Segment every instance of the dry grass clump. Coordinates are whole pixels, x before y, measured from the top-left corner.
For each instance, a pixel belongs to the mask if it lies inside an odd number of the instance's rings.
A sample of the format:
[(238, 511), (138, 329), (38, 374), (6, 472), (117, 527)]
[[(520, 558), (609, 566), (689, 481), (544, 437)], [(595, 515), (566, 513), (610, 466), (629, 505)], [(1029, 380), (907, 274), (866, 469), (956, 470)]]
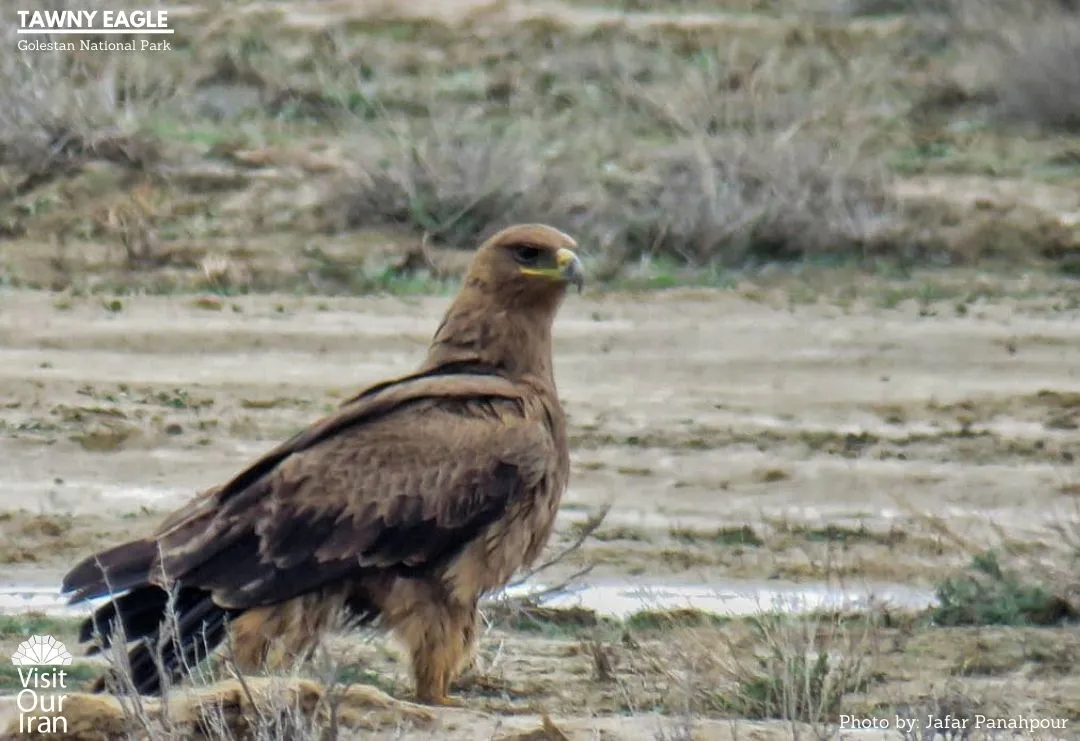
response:
[(77, 172), (86, 162), (104, 160), (132, 170), (147, 169), (159, 159), (158, 147), (152, 140), (126, 133), (122, 113), (115, 108), (114, 92), (94, 85), (76, 88), (68, 84), (62, 62), (42, 54), (44, 61), (29, 63), (31, 57), (11, 54), (0, 59), (0, 192), (17, 198), (53, 180)]
[(858, 171), (856, 164), (839, 156), (823, 142), (804, 137), (787, 141), (766, 137), (711, 139), (692, 146), (676, 148), (666, 156), (658, 157), (621, 193), (610, 193), (607, 204), (626, 227), (618, 242), (631, 258), (662, 255), (693, 265), (721, 264), (740, 265), (791, 261), (828, 254), (864, 256), (880, 250), (896, 231), (898, 213), (885, 194), (881, 181)]
[[(178, 645), (176, 637), (181, 634), (173, 593), (157, 644), (147, 644), (160, 671), (167, 655), (180, 656), (186, 682), (176, 687), (165, 672), (160, 697), (144, 697), (135, 689), (122, 623), (112, 626), (114, 641), (100, 651), (105, 661), (104, 683), (110, 694), (67, 694), (62, 707), (54, 708), (68, 734), (64, 738), (109, 741), (136, 737), (157, 741), (195, 739), (209, 741), (321, 739), (335, 740), (343, 729), (389, 730), (429, 725), (436, 717), (422, 706), (397, 700), (377, 688), (349, 683), (337, 659), (323, 647), (302, 669), (312, 676), (303, 676), (299, 662), (286, 676), (247, 677), (234, 661), (231, 640), (223, 651), (207, 658), (202, 636), (191, 639), (191, 644)], [(104, 636), (95, 636), (100, 645)]]
[(993, 102), (991, 111), (999, 120), (1031, 124), (1049, 132), (1080, 130), (1080, 4), (1073, 0), (985, 0), (976, 4), (959, 0), (849, 0), (848, 11), (855, 15), (905, 14), (912, 16), (913, 39), (922, 39), (919, 57), (933, 59), (938, 51), (948, 49), (954, 57), (946, 64), (962, 70), (960, 79), (932, 77), (925, 90), (917, 94), (916, 117), (928, 106), (953, 110), (970, 121), (984, 118), (977, 107), (963, 104)]
[[(376, 688), (363, 686), (332, 689), (312, 680), (297, 677), (277, 678), (250, 677), (245, 679), (231, 679), (203, 686), (176, 691), (162, 699), (74, 693), (65, 696), (62, 712), (58, 712), (57, 728), (67, 730), (62, 737), (71, 741), (109, 741), (132, 738), (154, 741), (180, 741), (187, 738), (205, 741), (237, 741), (241, 739), (256, 739), (260, 741), (295, 741), (301, 739), (336, 739), (341, 731), (390, 731), (431, 725), (435, 715), (421, 706), (395, 700)], [(17, 718), (7, 731), (17, 731)]]
[(331, 224), (348, 230), (383, 224), (401, 224), (426, 235), (435, 243), (456, 247), (473, 247), (484, 232), (491, 232), (516, 221), (563, 221), (558, 217), (568, 211), (567, 193), (559, 191), (547, 159), (553, 154), (544, 150), (544, 135), (535, 123), (524, 121), (497, 127), (466, 117), (425, 124), (384, 122), (380, 137), (359, 148), (358, 171), (346, 188), (327, 209)]
[(725, 670), (734, 687), (723, 701), (732, 712), (747, 718), (772, 718), (821, 726), (829, 726), (837, 722), (842, 701), (846, 695), (864, 691), (873, 679), (879, 649), (874, 640), (873, 621), (867, 617), (851, 619), (828, 615), (796, 620), (789, 616), (766, 614), (752, 620), (756, 648), (752, 653), (732, 651)]
[[(924, 3), (912, 3), (912, 11), (920, 15), (922, 33), (936, 38), (938, 44), (952, 49), (961, 67), (968, 67), (961, 76), (978, 79), (976, 91), (968, 89), (973, 81), (933, 80), (919, 107), (936, 98), (947, 104), (959, 104), (966, 97), (978, 101), (987, 99), (995, 104), (992, 111), (999, 120), (1029, 124), (1051, 133), (1080, 130), (1080, 6), (1075, 0), (990, 0), (978, 3), (966, 3), (961, 0), (928, 0)], [(858, 4), (895, 5), (895, 0), (861, 0)], [(937, 12), (927, 13), (927, 5), (936, 6)]]
[(836, 615), (793, 616), (784, 614), (764, 613), (744, 620), (672, 631), (661, 644), (640, 647), (642, 655), (652, 655), (651, 669), (667, 677), (667, 698), (664, 705), (676, 714), (683, 712), (691, 716), (726, 716), (736, 718), (787, 721), (795, 729), (798, 724), (807, 724), (824, 731), (834, 728), (845, 696), (864, 691), (876, 676), (879, 653), (872, 620), (865, 616), (849, 619)]
[(388, 223), (405, 225), (449, 246), (473, 246), (481, 237), (515, 221), (545, 221), (572, 231), (585, 244), (616, 264), (655, 258), (694, 266), (763, 264), (829, 254), (864, 256), (888, 251), (902, 229), (899, 210), (886, 194), (882, 179), (813, 137), (782, 138), (758, 134), (708, 138), (655, 150), (644, 157), (632, 152), (632, 142), (625, 141), (624, 154), (595, 169), (567, 143), (572, 133), (544, 132), (525, 123), (496, 130), (479, 122), (467, 121), (393, 130), (383, 141), (390, 151), (370, 150), (358, 173), (329, 212), (334, 227), (357, 228)]
[(1001, 113), (1006, 119), (1032, 124), (1048, 130), (1080, 131), (1080, 13), (1055, 13), (1042, 19), (1005, 28), (1002, 32), (1002, 49), (995, 86)]
[[(150, 108), (175, 93), (146, 55), (117, 56), (101, 53), (18, 51), (17, 42), (43, 42), (72, 39), (63, 37), (17, 36), (14, 23), (8, 23), (0, 33), (0, 40), (9, 51), (0, 58), (0, 166), (28, 179), (56, 170), (67, 170), (81, 161), (100, 158), (138, 169), (155, 161), (159, 153), (148, 139), (130, 136), (140, 128)], [(7, 18), (14, 19), (18, 3), (5, 2), (0, 6)], [(107, 6), (93, 3), (70, 6), (82, 9)], [(64, 9), (70, 3), (52, 3), (49, 9)], [(35, 186), (37, 181), (21, 184), (23, 193)]]

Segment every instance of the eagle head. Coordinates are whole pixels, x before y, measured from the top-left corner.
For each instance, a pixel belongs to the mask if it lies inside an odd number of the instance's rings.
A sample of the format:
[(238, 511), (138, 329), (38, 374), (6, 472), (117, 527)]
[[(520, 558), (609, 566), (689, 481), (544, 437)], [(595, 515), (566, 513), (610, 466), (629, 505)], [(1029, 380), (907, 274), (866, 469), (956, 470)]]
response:
[(540, 224), (523, 224), (509, 227), (493, 235), (480, 246), (475, 254), (465, 278), (465, 284), (499, 295), (504, 308), (513, 308), (504, 304), (558, 306), (568, 286), (573, 285), (582, 290), (585, 277), (581, 261), (573, 249), (577, 247), (575, 240), (559, 230)]

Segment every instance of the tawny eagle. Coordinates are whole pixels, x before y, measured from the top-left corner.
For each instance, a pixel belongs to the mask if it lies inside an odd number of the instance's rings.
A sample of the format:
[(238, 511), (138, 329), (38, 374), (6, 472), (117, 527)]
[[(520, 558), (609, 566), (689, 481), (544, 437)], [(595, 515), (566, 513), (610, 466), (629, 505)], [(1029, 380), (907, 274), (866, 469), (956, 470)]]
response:
[[(167, 517), (153, 534), (90, 556), (67, 573), (62, 586), (73, 602), (109, 597), (81, 626), (80, 639), (101, 651), (121, 635), (129, 642), (130, 677), (137, 692), (155, 695), (228, 638), (241, 667), (249, 671), (308, 654), (330, 627), (374, 623), (393, 632), (409, 649), (417, 699), (433, 704), (448, 703), (448, 686), (471, 661), (477, 637), (478, 599), (504, 586), (515, 572), (535, 561), (549, 537), (570, 470), (566, 426), (552, 371), (552, 324), (569, 285), (582, 286), (583, 272), (572, 238), (554, 228), (531, 224), (506, 228), (480, 246), (417, 372), (368, 387), (323, 418), (247, 466), (227, 483), (210, 488)], [(121, 691), (118, 684), (102, 676), (95, 689)]]

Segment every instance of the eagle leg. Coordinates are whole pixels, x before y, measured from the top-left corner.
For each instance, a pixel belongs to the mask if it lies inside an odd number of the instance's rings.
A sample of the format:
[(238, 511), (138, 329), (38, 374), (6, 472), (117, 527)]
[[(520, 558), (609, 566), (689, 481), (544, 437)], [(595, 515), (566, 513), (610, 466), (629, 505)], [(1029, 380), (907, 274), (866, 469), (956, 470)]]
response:
[(449, 686), (473, 660), (477, 637), (478, 611), (475, 603), (467, 605), (455, 602), (432, 602), (421, 605), (397, 626), (395, 632), (408, 648), (410, 653), (417, 700), (428, 705), (461, 706), (462, 702), (448, 696)]
[(288, 671), (314, 656), (326, 632), (336, 624), (343, 600), (339, 594), (317, 591), (271, 606), (249, 609), (233, 620), (230, 626), (232, 657), (243, 672), (279, 672)]

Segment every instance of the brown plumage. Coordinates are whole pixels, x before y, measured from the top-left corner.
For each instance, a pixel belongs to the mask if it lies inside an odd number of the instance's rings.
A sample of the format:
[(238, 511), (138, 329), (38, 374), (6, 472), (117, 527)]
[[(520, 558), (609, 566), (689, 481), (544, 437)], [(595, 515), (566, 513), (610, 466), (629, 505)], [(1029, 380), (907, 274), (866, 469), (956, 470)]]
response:
[[(92, 555), (67, 573), (62, 586), (74, 602), (108, 595), (112, 598), (82, 625), (80, 639), (106, 648), (117, 625), (127, 641), (136, 641), (128, 656), (136, 690), (147, 695), (161, 692), (163, 682), (151, 651), (160, 644), (162, 664), (174, 680), (232, 633), (235, 656), (245, 669), (273, 666), (311, 653), (321, 633), (344, 619), (347, 624), (374, 622), (394, 632), (409, 648), (418, 699), (433, 703), (447, 702), (448, 685), (472, 659), (479, 597), (505, 585), (515, 571), (535, 560), (547, 540), (568, 478), (569, 458), (564, 416), (556, 392), (552, 366), (551, 325), (569, 284), (581, 286), (582, 274), (571, 237), (543, 225), (519, 225), (496, 234), (477, 250), (461, 289), (436, 332), (425, 359), (416, 373), (368, 387), (324, 418), (252, 463), (227, 483), (209, 489), (166, 518), (153, 535)], [(163, 586), (173, 590), (176, 625), (162, 629), (168, 595)]]

